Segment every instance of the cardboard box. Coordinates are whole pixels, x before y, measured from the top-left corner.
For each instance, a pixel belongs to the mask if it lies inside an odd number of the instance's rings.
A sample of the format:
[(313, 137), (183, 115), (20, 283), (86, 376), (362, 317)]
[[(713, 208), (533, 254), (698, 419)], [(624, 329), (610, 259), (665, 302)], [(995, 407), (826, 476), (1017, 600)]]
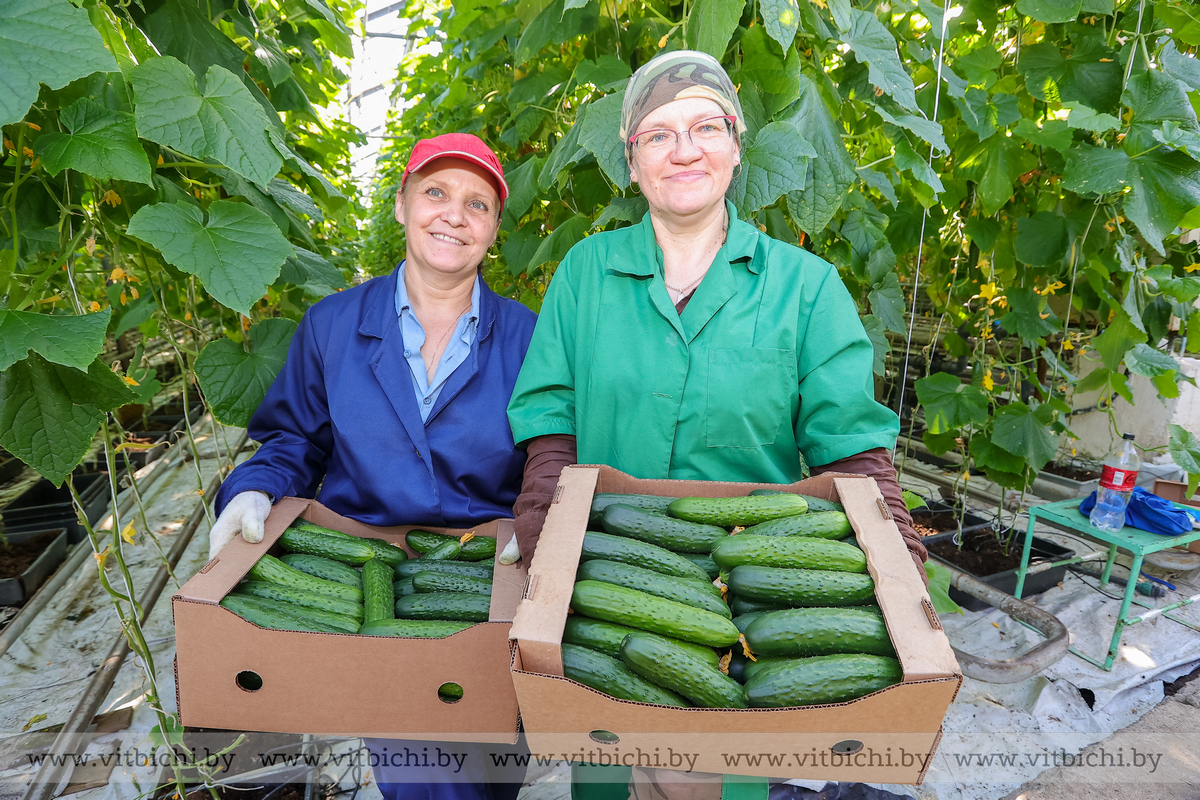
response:
[(575, 760), (782, 778), (920, 784), (940, 738), (943, 716), (962, 682), (961, 672), (920, 577), (873, 479), (860, 476), (824, 475), (785, 487), (793, 491), (842, 502), (866, 555), (884, 617), (904, 671), (904, 682), (851, 702), (790, 709), (680, 709), (618, 700), (562, 677), (561, 640), (594, 492), (640, 493), (667, 496), (743, 496), (762, 484), (637, 479), (605, 466), (564, 468), (529, 575), (528, 586), (511, 630), (517, 644), (512, 671), (530, 751)]
[[(251, 545), (238, 536), (172, 597), (177, 646), (175, 667), (178, 706), (183, 725), (237, 730), (370, 736), (446, 741), (515, 742), (518, 725), (517, 701), (509, 673), (512, 652), (508, 632), (527, 577), (523, 565), (495, 565), (490, 619), (443, 639), (417, 639), (269, 630), (256, 626), (218, 605), (264, 553), (281, 554), (276, 540), (299, 517), (355, 536), (378, 537), (404, 547), (403, 534), (415, 526), (376, 528), (336, 514), (315, 501), (287, 497), (275, 504), (266, 522), (263, 542)], [(477, 536), (497, 538), (500, 548), (513, 536), (513, 522), (504, 518), (472, 528)], [(438, 687), (447, 681), (462, 685), (463, 699), (449, 704), (438, 697)], [(422, 529), (462, 533), (422, 525)]]

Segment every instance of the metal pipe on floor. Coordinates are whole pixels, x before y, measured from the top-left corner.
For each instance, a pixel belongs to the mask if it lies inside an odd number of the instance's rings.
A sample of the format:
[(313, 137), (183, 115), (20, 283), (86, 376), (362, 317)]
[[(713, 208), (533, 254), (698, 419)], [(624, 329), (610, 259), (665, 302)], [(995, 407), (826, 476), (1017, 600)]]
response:
[(1035, 676), (1067, 655), (1069, 645), (1068, 630), (1062, 622), (1047, 612), (952, 568), (948, 568), (951, 573), (951, 585), (967, 594), (985, 601), (1015, 620), (1033, 628), (1048, 638), (1022, 654), (1001, 660), (984, 658), (952, 648), (965, 675), (989, 683), (1017, 683)]
[[(92, 553), (90, 542), (86, 540), (77, 543), (66, 559), (26, 603), (0, 633), (0, 657), (4, 654), (42, 610), (49, 604), (59, 590), (77, 574), (80, 567)], [(157, 461), (153, 463), (147, 475), (138, 482), (138, 492), (143, 494), (188, 451), (181, 441), (174, 445)], [(119, 516), (126, 516), (136, 503), (136, 495), (130, 490), (118, 504)]]
[[(73, 760), (64, 756), (77, 754), (84, 749), (87, 728), (109, 692), (129, 651), (128, 642), (123, 634), (118, 636), (109, 653), (96, 672), (64, 724), (53, 745), (24, 795), (23, 800), (49, 800), (62, 792), (70, 781)], [(204, 491), (204, 495), (185, 524), (168, 554), (168, 565), (160, 566), (143, 592), (139, 593), (138, 598), (143, 610), (140, 622), (144, 623), (153, 609), (174, 568), (185, 551), (201, 521), (205, 519), (205, 504), (214, 496), (222, 481), (223, 475), (219, 470)], [(234, 460), (249, 439), (244, 431), (233, 448), (230, 460)]]

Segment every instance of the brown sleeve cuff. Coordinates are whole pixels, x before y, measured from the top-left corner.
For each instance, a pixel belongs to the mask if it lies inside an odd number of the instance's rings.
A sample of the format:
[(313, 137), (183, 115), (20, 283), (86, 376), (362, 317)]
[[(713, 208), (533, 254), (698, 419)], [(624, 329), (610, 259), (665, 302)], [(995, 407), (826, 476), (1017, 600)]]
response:
[(894, 466), (887, 451), (882, 448), (876, 448), (812, 469), (812, 474), (817, 475), (829, 472), (840, 472), (865, 475), (874, 478), (894, 517), (897, 527), (924, 582), (929, 585), (924, 565), (928, 555), (920, 536), (913, 528), (911, 515), (904, 502)]
[(564, 467), (576, 463), (576, 436), (557, 434), (533, 438), (527, 444), (527, 459), (524, 471), (522, 489), (514, 505), (515, 531), (519, 549), (526, 564), (531, 562), (560, 473)]

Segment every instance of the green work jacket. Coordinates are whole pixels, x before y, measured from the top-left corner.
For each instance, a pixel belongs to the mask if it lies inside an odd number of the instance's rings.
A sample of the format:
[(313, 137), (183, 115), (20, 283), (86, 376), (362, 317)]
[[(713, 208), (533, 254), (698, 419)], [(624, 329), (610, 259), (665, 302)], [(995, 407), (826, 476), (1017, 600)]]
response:
[(900, 426), (896, 414), (873, 399), (873, 349), (849, 294), (833, 266), (806, 251), (774, 239), (738, 218), (731, 203), (728, 238), (682, 314), (677, 313), (665, 287), (663, 260), (648, 213), (639, 224), (585, 238), (568, 252), (551, 281), (507, 412), (516, 443), (552, 433), (577, 436), (578, 463), (602, 463), (638, 477), (787, 483), (802, 478), (801, 458), (815, 467), (874, 448), (894, 448)]

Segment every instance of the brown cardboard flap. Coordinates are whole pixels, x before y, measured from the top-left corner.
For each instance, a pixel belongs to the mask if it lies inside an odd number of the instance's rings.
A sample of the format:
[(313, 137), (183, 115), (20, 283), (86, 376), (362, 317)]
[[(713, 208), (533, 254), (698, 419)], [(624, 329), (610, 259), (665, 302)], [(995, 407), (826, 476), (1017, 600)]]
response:
[(561, 641), (566, 618), (572, 595), (592, 498), (596, 488), (599, 473), (596, 468), (568, 467), (562, 469), (555, 501), (549, 508), (543, 531), (554, 531), (554, 536), (543, 535), (538, 544), (529, 572), (529, 591), (517, 610), (510, 633), (511, 637), (521, 641), (522, 661), (526, 669), (549, 675), (562, 676)]
[(928, 599), (928, 593), (890, 513), (886, 519), (880, 509), (881, 503), (885, 509), (886, 504), (873, 478), (859, 477), (836, 477), (835, 483), (860, 546), (867, 555), (869, 571), (876, 584), (876, 596), (903, 669), (905, 683), (957, 675), (960, 670), (944, 632), (933, 627), (923, 605)]

